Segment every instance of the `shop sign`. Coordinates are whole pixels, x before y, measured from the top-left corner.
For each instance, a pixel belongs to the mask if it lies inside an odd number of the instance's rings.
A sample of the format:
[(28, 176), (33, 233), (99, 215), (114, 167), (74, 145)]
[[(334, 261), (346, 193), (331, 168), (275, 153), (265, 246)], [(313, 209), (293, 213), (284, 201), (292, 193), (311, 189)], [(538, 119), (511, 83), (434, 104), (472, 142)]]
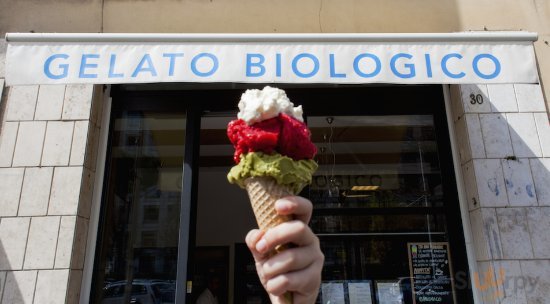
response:
[(411, 286), (414, 304), (434, 303), (435, 304), (447, 304), (456, 303), (455, 296), (452, 269), (448, 242), (423, 242), (421, 243), (408, 243), (409, 264), (411, 280)]
[(288, 43), (263, 42), (247, 43), (118, 43), (112, 42), (92, 43), (10, 42), (7, 49), (6, 81), (9, 85), (87, 83), (93, 84), (175, 82), (312, 83), (396, 83), (400, 84), (441, 83), (538, 83), (535, 57), (532, 43), (522, 42), (484, 43), (447, 43), (437, 42), (415, 43)]

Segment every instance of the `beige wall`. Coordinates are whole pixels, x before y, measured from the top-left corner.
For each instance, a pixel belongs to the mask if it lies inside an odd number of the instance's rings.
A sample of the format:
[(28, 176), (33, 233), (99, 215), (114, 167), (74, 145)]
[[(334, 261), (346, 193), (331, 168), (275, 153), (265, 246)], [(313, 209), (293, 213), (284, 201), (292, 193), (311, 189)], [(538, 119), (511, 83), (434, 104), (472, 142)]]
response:
[(470, 30), (523, 30), (536, 31), (543, 35), (548, 35), (550, 30), (550, 3), (544, 0), (389, 0), (385, 1), (371, 0), (305, 0), (301, 1), (287, 0), (169, 0), (147, 1), (125, 0), (0, 0), (0, 34), (17, 31), (54, 32), (259, 32), (446, 32)]
[(449, 32), (477, 30), (520, 30), (538, 32), (539, 40), (535, 45), (545, 96), (550, 94), (550, 79), (550, 64), (550, 2), (545, 0), (328, 0), (161, 0), (153, 1), (119, 0), (0, 0), (0, 35), (9, 32), (176, 32), (184, 33), (199, 32), (264, 32), (268, 33), (301, 32), (311, 33), (324, 32)]

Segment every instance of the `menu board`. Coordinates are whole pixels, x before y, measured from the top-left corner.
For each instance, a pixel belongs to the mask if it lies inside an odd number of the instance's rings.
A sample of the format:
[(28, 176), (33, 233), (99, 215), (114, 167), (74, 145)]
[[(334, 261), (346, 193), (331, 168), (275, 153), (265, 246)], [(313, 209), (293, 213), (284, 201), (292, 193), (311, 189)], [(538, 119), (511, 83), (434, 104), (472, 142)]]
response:
[(420, 243), (407, 243), (408, 250), (412, 292), (413, 296), (413, 304), (420, 304), (427, 303), (436, 304), (447, 304), (456, 303), (455, 296), (454, 286), (452, 278), (453, 276), (448, 242), (424, 242)]

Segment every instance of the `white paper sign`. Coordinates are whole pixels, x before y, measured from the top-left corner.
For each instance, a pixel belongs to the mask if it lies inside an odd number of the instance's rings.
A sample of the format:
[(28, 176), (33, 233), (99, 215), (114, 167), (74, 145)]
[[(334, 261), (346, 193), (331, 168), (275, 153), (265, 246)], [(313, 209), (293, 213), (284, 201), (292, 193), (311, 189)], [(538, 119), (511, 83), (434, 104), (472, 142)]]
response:
[(368, 282), (348, 282), (348, 292), (350, 304), (372, 304), (372, 297), (371, 284)]
[(345, 299), (344, 287), (344, 283), (332, 282), (327, 283), (322, 283), (321, 289), (322, 297), (322, 304), (346, 304)]
[(6, 79), (7, 85), (84, 83), (97, 84), (171, 82), (315, 83), (400, 83), (407, 84), (432, 83), (537, 83), (538, 79), (534, 52), (532, 42), (462, 43), (427, 42), (423, 43), (329, 43), (311, 42), (305, 43), (287, 42), (283, 43), (269, 42), (239, 43), (220, 42), (216, 43), (117, 43), (113, 42), (89, 43), (9, 42), (7, 52)]
[(386, 304), (403, 304), (403, 295), (400, 287), (398, 282), (377, 282), (376, 285), (378, 302)]

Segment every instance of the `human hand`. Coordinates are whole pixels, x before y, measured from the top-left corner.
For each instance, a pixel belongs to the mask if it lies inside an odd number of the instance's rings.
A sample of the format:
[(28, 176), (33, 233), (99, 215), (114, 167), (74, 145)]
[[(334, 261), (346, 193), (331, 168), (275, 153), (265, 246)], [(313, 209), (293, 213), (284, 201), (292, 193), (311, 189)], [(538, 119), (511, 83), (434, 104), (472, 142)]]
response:
[[(293, 304), (310, 304), (315, 303), (321, 282), (321, 273), (324, 262), (324, 256), (320, 249), (319, 240), (307, 224), (311, 218), (312, 208), (311, 202), (303, 197), (291, 196), (278, 200), (275, 205), (278, 214), (285, 215), (293, 215), (294, 220), (283, 223), (265, 232), (255, 229), (250, 231), (246, 237), (246, 242), (254, 257), (256, 268), (261, 282), (268, 293), (273, 304), (286, 304), (283, 296), (287, 291), (293, 293)], [(284, 244), (292, 244), (291, 248), (286, 249), (270, 257), (269, 253), (277, 247)]]

